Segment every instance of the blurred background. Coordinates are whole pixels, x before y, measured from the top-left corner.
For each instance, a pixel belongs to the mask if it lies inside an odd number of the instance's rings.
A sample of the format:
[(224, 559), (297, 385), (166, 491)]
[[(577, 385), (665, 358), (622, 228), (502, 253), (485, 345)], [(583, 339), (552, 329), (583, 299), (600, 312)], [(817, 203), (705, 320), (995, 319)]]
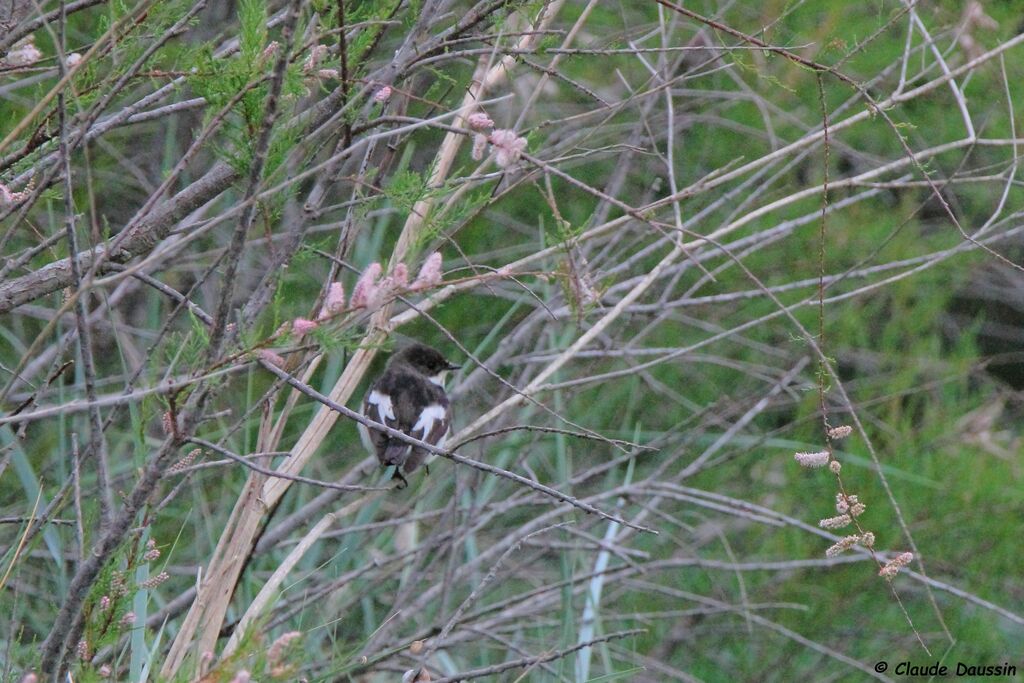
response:
[[(1024, 589), (1020, 569), (1024, 331), (1019, 115), (1024, 66), (1019, 7), (1009, 2), (703, 2), (242, 0), (231, 2), (78, 0), (0, 8), (0, 311), (0, 653), (3, 681), (43, 680), (69, 668), (74, 680), (404, 680), (698, 681), (887, 680), (898, 662), (1017, 666), (1024, 673)], [(464, 366), (449, 381), (457, 462), (440, 457), (400, 490), (360, 444), (353, 419), (323, 405), (312, 391), (355, 410), (392, 351), (416, 339)], [(867, 509), (846, 528), (820, 529), (819, 520), (837, 515), (836, 495), (856, 495)], [(412, 281), (433, 252), (441, 254), (443, 280), (403, 287), (400, 263)], [(375, 262), (384, 272), (369, 302), (351, 299), (358, 278)], [(824, 451), (838, 467), (803, 469), (793, 453)], [(916, 556), (890, 582), (878, 570), (904, 551)], [(849, 534), (860, 544), (828, 558), (825, 550)], [(330, 311), (325, 298), (334, 281), (348, 294)], [(825, 437), (838, 426), (853, 427), (846, 439)]]

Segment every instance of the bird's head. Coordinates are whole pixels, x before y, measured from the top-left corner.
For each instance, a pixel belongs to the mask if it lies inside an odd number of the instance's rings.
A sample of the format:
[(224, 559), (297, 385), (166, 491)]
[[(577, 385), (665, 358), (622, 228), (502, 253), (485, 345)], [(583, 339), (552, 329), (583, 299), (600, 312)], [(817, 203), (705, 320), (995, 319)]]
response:
[(444, 380), (448, 371), (458, 369), (462, 366), (450, 363), (439, 351), (421, 344), (414, 344), (396, 352), (391, 359), (390, 364), (400, 363), (408, 366), (439, 386), (443, 386)]

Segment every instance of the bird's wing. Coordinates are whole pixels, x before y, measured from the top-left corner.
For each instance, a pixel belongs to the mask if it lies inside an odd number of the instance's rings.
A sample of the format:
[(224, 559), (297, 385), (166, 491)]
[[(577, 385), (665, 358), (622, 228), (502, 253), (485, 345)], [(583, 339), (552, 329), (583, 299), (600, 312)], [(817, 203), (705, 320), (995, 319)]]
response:
[[(451, 422), (452, 413), (450, 405), (446, 397), (441, 395), (436, 403), (432, 404), (420, 414), (420, 418), (409, 435), (413, 437), (439, 447), (443, 447), (449, 433)], [(406, 461), (403, 470), (407, 473), (411, 473), (423, 463), (431, 453), (421, 448), (415, 448)]]
[[(376, 422), (384, 424), (390, 427), (397, 428), (397, 421), (391, 396), (373, 387), (365, 398), (363, 409), (364, 416)], [(378, 459), (384, 462), (384, 456), (389, 440), (387, 434), (377, 430), (360, 425), (362, 434), (369, 443)]]

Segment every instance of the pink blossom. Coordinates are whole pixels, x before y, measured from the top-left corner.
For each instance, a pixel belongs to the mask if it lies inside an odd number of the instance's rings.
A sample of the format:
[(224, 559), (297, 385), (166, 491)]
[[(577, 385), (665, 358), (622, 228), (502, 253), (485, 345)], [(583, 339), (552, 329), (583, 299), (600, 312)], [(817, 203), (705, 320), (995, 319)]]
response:
[(108, 665), (104, 664), (99, 668), (98, 673), (101, 677), (106, 678), (110, 677), (112, 674), (112, 668)]
[[(367, 308), (371, 310), (375, 310), (383, 305), (389, 296), (401, 289), (395, 279), (394, 272), (392, 272), (383, 279), (382, 279), (367, 304)], [(405, 275), (409, 278), (409, 272)]]
[(321, 69), (317, 71), (317, 77), (325, 80), (332, 79), (336, 80), (340, 79), (340, 75), (338, 69)]
[(31, 36), (21, 41), (12, 49), (8, 52), (4, 61), (8, 66), (17, 67), (30, 65), (40, 60), (43, 56), (41, 52), (34, 44), (34, 38)]
[(1, 183), (0, 184), (0, 207), (4, 207), (12, 205), (22, 201), (28, 197), (30, 193), (30, 189), (28, 188), (21, 192), (12, 192), (9, 187)]
[(471, 158), (476, 161), (479, 161), (483, 159), (486, 149), (488, 140), (487, 136), (482, 133), (476, 133), (473, 138), (473, 144), (471, 152)]
[(134, 624), (136, 619), (136, 614), (130, 610), (129, 612), (125, 613), (121, 620), (121, 624), (124, 625), (129, 626)]
[(866, 509), (865, 505), (859, 501), (858, 495), (854, 494), (845, 494), (840, 492), (836, 494), (836, 509), (838, 513), (843, 514), (848, 513), (855, 517), (863, 513)]
[(295, 334), (300, 337), (304, 336), (310, 333), (318, 327), (318, 323), (304, 318), (295, 318), (292, 323), (292, 329)]
[(271, 666), (275, 666), (281, 663), (284, 655), (291, 642), (300, 637), (301, 633), (298, 631), (291, 631), (283, 634), (276, 639), (271, 645), (267, 652), (267, 661)]
[(830, 457), (828, 450), (819, 452), (811, 453), (798, 452), (794, 454), (795, 460), (801, 465), (805, 467), (812, 468), (822, 467), (828, 464)]
[(65, 62), (66, 68), (72, 69), (80, 63), (82, 59), (82, 55), (76, 52), (72, 52), (66, 56)]
[(248, 671), (244, 670), (239, 670), (235, 675), (231, 682), (232, 683), (250, 683), (251, 679), (251, 675)]
[(514, 131), (505, 129), (500, 129), (492, 132), (490, 138), (491, 145), (493, 146), (495, 155), (495, 163), (501, 168), (505, 168), (517, 162), (526, 146), (527, 142), (525, 138), (517, 136)]
[(366, 311), (375, 311), (381, 307), (385, 302), (391, 286), (390, 278), (386, 278), (380, 282), (380, 286), (375, 287), (372, 291), (367, 301), (366, 306)]
[(111, 590), (115, 595), (123, 597), (129, 593), (126, 580), (124, 573), (120, 571), (115, 571), (111, 579)]
[(411, 285), (411, 289), (416, 290), (426, 289), (434, 286), (441, 282), (441, 276), (442, 258), (440, 252), (432, 252), (424, 262), (416, 278)]
[(395, 267), (392, 272), (382, 279), (367, 302), (367, 308), (371, 310), (375, 309), (382, 305), (392, 295), (408, 287), (408, 269), (406, 265), (400, 262)]
[(140, 582), (139, 587), (146, 589), (152, 589), (157, 587), (161, 584), (169, 579), (169, 575), (167, 571), (163, 571), (158, 574), (144, 581)]
[(880, 569), (879, 575), (884, 577), (890, 579), (896, 576), (900, 569), (910, 564), (914, 560), (914, 555), (909, 552), (903, 552)]
[(491, 128), (495, 125), (492, 119), (484, 113), (480, 112), (475, 112), (467, 117), (467, 122), (470, 127), (475, 130), (481, 130)]
[[(167, 474), (170, 475), (176, 474), (181, 472), (191, 465), (197, 456), (201, 453), (201, 449), (195, 448), (183, 457), (178, 460), (167, 469)], [(283, 363), (283, 359), (278, 356), (282, 363)]]
[(824, 529), (838, 529), (849, 525), (853, 521), (849, 514), (844, 514), (834, 517), (827, 518), (819, 521), (819, 526)]
[(109, 596), (105, 595), (100, 598), (99, 605), (100, 609), (105, 611), (105, 610), (109, 609), (111, 602)]
[(842, 439), (848, 436), (852, 433), (852, 427), (847, 425), (830, 428), (827, 432), (828, 438), (831, 440), (837, 440)]
[(28, 672), (21, 679), (20, 683), (38, 683), (38, 676), (33, 672)]
[(280, 46), (278, 41), (272, 41), (263, 49), (261, 56), (263, 59), (267, 59), (277, 54), (279, 50)]
[(374, 262), (369, 265), (364, 271), (360, 277), (354, 289), (350, 303), (351, 308), (367, 307), (371, 299), (374, 298), (378, 287), (377, 281), (382, 272), (382, 267), (380, 263)]
[(376, 93), (373, 98), (375, 102), (380, 103), (386, 102), (390, 98), (392, 94), (392, 87), (386, 85), (379, 89)]
[(408, 285), (408, 268), (405, 264), (400, 262), (395, 267), (391, 275), (391, 279), (394, 287), (405, 289)]
[(849, 549), (862, 540), (860, 535), (855, 534), (841, 538), (839, 541), (828, 548), (825, 553), (826, 557), (830, 558), (835, 557)]
[(170, 411), (165, 411), (162, 416), (162, 428), (165, 436), (173, 436), (176, 432), (174, 418)]
[(310, 52), (303, 65), (303, 71), (308, 73), (316, 70), (319, 64), (328, 52), (328, 46), (320, 44), (313, 47)]
[(280, 368), (285, 367), (285, 361), (282, 356), (272, 351), (265, 349), (258, 350), (257, 356), (260, 360)]
[(327, 294), (323, 305), (317, 319), (322, 320), (329, 318), (344, 311), (345, 307), (345, 292), (342, 282), (334, 282), (329, 285)]

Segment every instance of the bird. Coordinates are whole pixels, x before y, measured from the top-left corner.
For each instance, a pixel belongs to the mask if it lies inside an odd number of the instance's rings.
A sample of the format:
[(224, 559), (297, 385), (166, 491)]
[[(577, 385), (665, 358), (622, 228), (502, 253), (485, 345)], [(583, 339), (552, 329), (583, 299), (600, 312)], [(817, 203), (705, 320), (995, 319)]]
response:
[[(363, 403), (362, 414), (370, 420), (380, 423), (442, 449), (450, 431), (452, 411), (444, 386), (446, 374), (461, 367), (448, 361), (440, 352), (426, 345), (416, 343), (396, 351), (390, 358), (383, 372), (371, 385)], [(395, 466), (394, 478), (401, 480), (400, 489), (408, 485), (405, 475), (410, 474), (424, 464), (431, 452), (361, 423), (358, 426), (364, 444), (384, 467)]]

